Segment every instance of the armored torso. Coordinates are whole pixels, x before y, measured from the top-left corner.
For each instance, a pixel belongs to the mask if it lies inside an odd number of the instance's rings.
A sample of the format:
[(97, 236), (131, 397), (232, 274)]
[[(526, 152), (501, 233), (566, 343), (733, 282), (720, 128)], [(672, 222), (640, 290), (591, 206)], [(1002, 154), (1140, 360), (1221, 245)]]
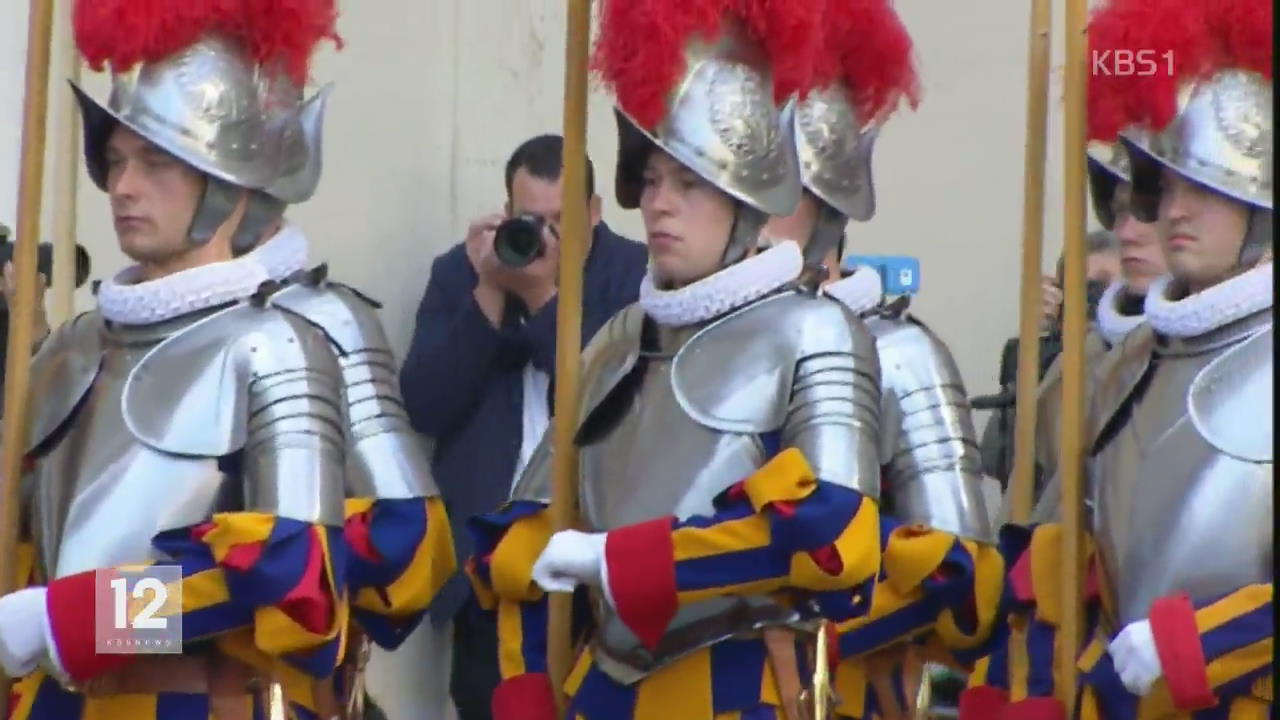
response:
[[(636, 305), (623, 310), (603, 328), (584, 354), (583, 409), (579, 433), (582, 519), (589, 528), (602, 531), (665, 516), (713, 515), (715, 497), (762, 466), (778, 448), (795, 447), (802, 451), (818, 477), (878, 498), (879, 373), (873, 338), (860, 321), (837, 302), (789, 289), (763, 297), (709, 322), (678, 327), (658, 326)], [(633, 682), (677, 658), (730, 637), (800, 620), (793, 610), (767, 597), (730, 597), (682, 607), (655, 652), (648, 652), (603, 601), (596, 604), (599, 623), (594, 656), (602, 669), (621, 682)], [(516, 498), (547, 499), (547, 451), (544, 443), (516, 488)]]
[(38, 406), (34, 429), (36, 469), (28, 478), (32, 504), (32, 531), (41, 572), (51, 579), (91, 569), (151, 560), (150, 539), (157, 531), (191, 524), (232, 500), (225, 496), (227, 478), (213, 458), (176, 456), (147, 446), (128, 428), (122, 407), (126, 382), (141, 360), (164, 340), (200, 319), (199, 315), (141, 328), (110, 328), (96, 312), (80, 316), (49, 339), (33, 361), (34, 397)]
[(219, 511), (258, 510), (309, 521), (341, 523), (341, 489), (343, 446), (340, 369), (326, 338), (315, 328), (270, 306), (241, 302), (149, 325), (127, 326), (108, 323), (96, 312), (81, 316), (48, 339), (33, 361), (33, 390), (38, 400), (32, 427), (33, 470), (27, 477), (30, 527), (42, 576), (54, 578), (92, 569), (157, 560), (150, 541), (158, 532), (192, 525)]
[(1120, 626), (1146, 617), (1153, 599), (1181, 591), (1200, 602), (1252, 583), (1270, 583), (1273, 577), (1272, 398), (1272, 322), (1268, 308), (1191, 339), (1160, 339), (1146, 326), (1129, 335), (1111, 358), (1093, 408), (1100, 433), (1089, 464), (1091, 520)]

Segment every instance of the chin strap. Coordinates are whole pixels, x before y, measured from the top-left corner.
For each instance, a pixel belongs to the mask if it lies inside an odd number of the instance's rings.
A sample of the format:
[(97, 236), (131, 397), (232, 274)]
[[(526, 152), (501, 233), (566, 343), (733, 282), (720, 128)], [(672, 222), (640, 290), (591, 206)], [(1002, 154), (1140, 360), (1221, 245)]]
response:
[(735, 211), (734, 222), (729, 235), (729, 239), (721, 259), (721, 269), (727, 268), (743, 260), (759, 241), (761, 231), (768, 220), (769, 216), (741, 201), (734, 199)]
[(193, 244), (202, 245), (210, 241), (216, 232), (234, 212), (244, 193), (249, 193), (244, 214), (233, 234), (231, 240), (233, 255), (239, 256), (252, 250), (258, 243), (266, 230), (283, 216), (285, 203), (261, 191), (251, 191), (220, 179), (209, 176), (200, 203), (195, 212), (188, 235)]
[(1250, 269), (1259, 264), (1272, 248), (1273, 239), (1272, 232), (1272, 210), (1250, 206), (1247, 226), (1238, 260), (1239, 266), (1243, 269)]
[(843, 253), (844, 235), (845, 228), (848, 223), (848, 217), (832, 206), (814, 196), (818, 208), (813, 230), (804, 249), (804, 260), (806, 269), (830, 270), (823, 265), (828, 253), (834, 248), (837, 252), (837, 262)]

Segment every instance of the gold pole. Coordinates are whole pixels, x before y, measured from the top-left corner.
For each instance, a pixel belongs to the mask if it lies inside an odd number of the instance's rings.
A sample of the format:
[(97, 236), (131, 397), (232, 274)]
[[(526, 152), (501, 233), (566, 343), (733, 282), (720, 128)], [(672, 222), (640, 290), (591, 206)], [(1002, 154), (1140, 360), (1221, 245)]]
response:
[[(580, 356), (581, 352), (582, 276), (589, 230), (586, 182), (587, 64), (590, 35), (590, 0), (568, 0), (566, 47), (564, 113), (563, 206), (559, 262), (556, 365), (553, 428), (553, 483), (550, 513), (553, 529), (558, 531), (575, 527), (577, 520), (577, 449), (573, 441), (578, 422)], [(548, 639), (548, 667), (560, 715), (564, 713), (563, 685), (572, 661), (571, 615), (572, 595), (554, 592), (549, 598)]]
[[(50, 326), (55, 327), (73, 318), (76, 269), (77, 189), (79, 174), (79, 111), (73, 95), (63, 84), (56, 93), (56, 143), (53, 156), (52, 225), (53, 258)], [(69, 77), (78, 84), (80, 80), (81, 66), (72, 31), (72, 3), (65, 3), (55, 22), (59, 41), (60, 58)]]
[(1076, 658), (1081, 646), (1083, 626), (1082, 582), (1084, 571), (1082, 520), (1083, 510), (1082, 485), (1084, 454), (1086, 291), (1085, 202), (1085, 107), (1086, 67), (1085, 52), (1087, 0), (1066, 0), (1065, 38), (1064, 167), (1064, 295), (1062, 368), (1063, 374), (1060, 453), (1061, 507), (1063, 529), (1062, 638), (1057, 647), (1058, 656), (1057, 669), (1059, 694), (1070, 718), (1073, 714), (1076, 683)]
[[(0, 555), (0, 596), (12, 592), (18, 584), (16, 564), (21, 473), (27, 442), (27, 412), (36, 291), (37, 257), (44, 161), (53, 0), (30, 0), (28, 22), (25, 88), (17, 224), (13, 262), (16, 276), (15, 296), (10, 307), (4, 395), (4, 431), (0, 440)], [(0, 718), (8, 715), (10, 680), (0, 677)]]
[(1024, 160), (1024, 184), (1019, 346), (1016, 398), (1013, 474), (1009, 484), (1010, 521), (1016, 524), (1025, 524), (1030, 516), (1033, 498), (1037, 409), (1037, 390), (1039, 383), (1039, 326), (1042, 261), (1049, 74), (1051, 41), (1051, 0), (1033, 0), (1030, 15), (1027, 87), (1026, 142)]

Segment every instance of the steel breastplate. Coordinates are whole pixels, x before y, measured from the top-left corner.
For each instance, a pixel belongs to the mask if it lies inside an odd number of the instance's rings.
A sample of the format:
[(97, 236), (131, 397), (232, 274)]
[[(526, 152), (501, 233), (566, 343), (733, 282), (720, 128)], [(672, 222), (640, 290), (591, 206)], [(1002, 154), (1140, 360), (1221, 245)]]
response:
[(759, 436), (723, 432), (697, 423), (684, 410), (676, 398), (671, 378), (671, 358), (650, 357), (643, 359), (643, 378), (625, 413), (605, 438), (580, 450), (582, 508), (584, 519), (593, 529), (604, 531), (666, 515), (684, 517), (713, 514), (712, 499), (717, 495), (761, 466), (766, 458)]
[[(1197, 424), (1192, 391), (1217, 362), (1232, 360), (1261, 331), (1270, 332), (1269, 312), (1243, 320), (1197, 340), (1158, 345), (1146, 334), (1151, 353), (1134, 352), (1112, 371), (1112, 378), (1124, 377), (1129, 388), (1148, 383), (1126, 417), (1108, 413), (1113, 422), (1102, 424), (1105, 443), (1091, 461), (1090, 516), (1119, 625), (1147, 618), (1153, 599), (1184, 591), (1195, 601), (1204, 601), (1253, 583), (1272, 582), (1273, 491), (1271, 462), (1237, 458), (1216, 447)], [(1240, 422), (1264, 424), (1269, 437), (1272, 423), (1271, 390), (1253, 386), (1260, 381), (1242, 377), (1221, 389), (1236, 399), (1254, 397), (1258, 411)], [(1270, 342), (1266, 354), (1266, 376), (1270, 374)], [(1114, 383), (1102, 388), (1110, 394), (1118, 388)]]
[[(680, 519), (714, 513), (712, 500), (727, 488), (751, 474), (767, 460), (759, 435), (727, 432), (704, 425), (691, 418), (678, 401), (672, 378), (673, 355), (698, 328), (664, 332), (659, 353), (643, 353), (633, 372), (644, 374), (625, 409), (603, 438), (580, 448), (580, 492), (583, 520), (590, 529), (603, 531), (672, 514)], [(684, 656), (728, 638), (748, 634), (764, 627), (793, 623), (800, 619), (796, 612), (768, 597), (716, 598), (680, 608), (656, 650), (650, 653), (603, 600), (594, 603), (598, 628), (592, 651), (600, 668), (616, 680), (630, 684)], [(593, 378), (586, 377), (584, 387), (593, 387)], [(730, 384), (736, 380), (726, 376), (723, 381)]]
[(101, 366), (74, 413), (37, 454), (34, 470), (29, 476), (32, 527), (40, 573), (49, 580), (83, 571), (158, 559), (150, 541), (157, 532), (196, 523), (216, 509), (228, 484), (215, 459), (172, 455), (158, 451), (139, 441), (126, 425), (122, 410), (123, 388), (132, 370), (154, 346), (196, 320), (198, 316), (144, 328), (101, 330)]

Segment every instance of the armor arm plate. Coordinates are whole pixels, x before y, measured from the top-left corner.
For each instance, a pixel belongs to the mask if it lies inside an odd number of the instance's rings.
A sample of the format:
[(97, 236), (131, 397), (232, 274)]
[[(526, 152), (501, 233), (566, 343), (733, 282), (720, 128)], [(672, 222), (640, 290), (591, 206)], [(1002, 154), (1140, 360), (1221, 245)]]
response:
[(271, 302), (321, 327), (337, 351), (345, 400), (346, 436), (346, 534), (352, 542), (351, 585), (355, 617), (374, 641), (387, 649), (398, 646), (417, 623), (405, 622), (421, 615), (456, 568), (452, 534), (431, 470), (426, 440), (411, 428), (395, 375), (395, 359), (372, 303), (341, 285), (325, 284), (318, 287), (303, 285), (293, 286), (274, 295)]
[(841, 627), (841, 654), (857, 657), (903, 638), (930, 632), (949, 650), (971, 653), (985, 645), (996, 625), (1004, 586), (1004, 560), (994, 545), (982, 489), (983, 474), (965, 390), (949, 351), (930, 331), (914, 321), (892, 317), (874, 317), (867, 323), (877, 338), (882, 374), (885, 481), (892, 515), (881, 518), (886, 583), (876, 583), (869, 613)]
[[(766, 594), (786, 587), (853, 598), (853, 589), (873, 580), (879, 568), (879, 532), (876, 503), (847, 487), (819, 481), (801, 452), (790, 447), (721, 498), (715, 515), (677, 520), (673, 517), (660, 518), (609, 531), (606, 541), (606, 582), (619, 618), (636, 637), (652, 650), (679, 608), (719, 597)], [(831, 608), (832, 613), (856, 610), (850, 601), (847, 608)]]
[(993, 538), (982, 489), (983, 477), (980, 452), (963, 381), (948, 349), (936, 336), (921, 325), (908, 321), (880, 320), (869, 325), (877, 337), (883, 387), (881, 422), (889, 451), (885, 460), (885, 481), (893, 496), (893, 513), (903, 523), (924, 525), (965, 538), (989, 543)]
[(848, 335), (849, 344), (823, 352), (808, 352), (797, 360), (790, 396), (782, 429), (781, 446), (799, 449), (811, 464), (820, 479), (856, 490), (877, 500), (879, 496), (880, 474), (878, 440), (880, 425), (880, 390), (874, 342), (860, 323)]

